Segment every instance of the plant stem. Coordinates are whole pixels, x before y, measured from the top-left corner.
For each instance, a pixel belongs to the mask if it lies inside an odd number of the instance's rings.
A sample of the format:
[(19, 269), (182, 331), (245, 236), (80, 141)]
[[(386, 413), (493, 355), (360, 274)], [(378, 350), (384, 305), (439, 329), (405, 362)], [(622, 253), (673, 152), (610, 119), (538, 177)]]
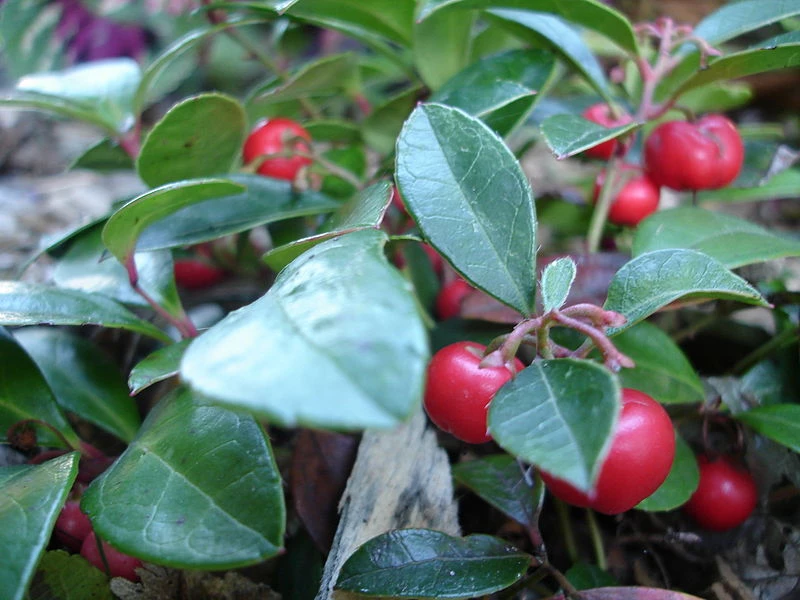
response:
[(794, 327), (783, 331), (761, 346), (757, 348), (734, 365), (731, 369), (731, 374), (736, 375), (741, 374), (754, 365), (771, 354), (796, 341), (800, 334), (800, 328)]
[(606, 223), (609, 210), (612, 203), (614, 194), (618, 188), (618, 178), (621, 171), (620, 167), (621, 159), (614, 157), (607, 163), (605, 181), (593, 211), (587, 236), (587, 249), (588, 253), (593, 254), (599, 250), (602, 233)]
[(595, 512), (592, 509), (588, 508), (586, 510), (587, 520), (593, 547), (598, 567), (605, 571), (607, 568), (607, 563), (602, 536), (597, 520)]
[(569, 557), (572, 563), (577, 562), (579, 557), (577, 547), (577, 545), (569, 516), (569, 508), (563, 501), (557, 498), (553, 498), (554, 503), (556, 510), (560, 528), (563, 535), (563, 540)]

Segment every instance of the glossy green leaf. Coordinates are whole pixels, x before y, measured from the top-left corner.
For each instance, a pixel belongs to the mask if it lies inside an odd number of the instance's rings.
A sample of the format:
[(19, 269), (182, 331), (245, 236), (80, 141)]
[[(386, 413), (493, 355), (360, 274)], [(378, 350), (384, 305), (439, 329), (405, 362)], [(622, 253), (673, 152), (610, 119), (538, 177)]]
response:
[(53, 4), (47, 0), (15, 0), (17, 1), (0, 3), (0, 37), (3, 41), (3, 67), (11, 81), (28, 73), (51, 70), (60, 67), (65, 61), (64, 43), (55, 33), (61, 19), (62, 12), (67, 8), (63, 5)]
[(795, 452), (800, 452), (800, 404), (773, 404), (753, 408), (735, 415), (736, 419), (744, 423), (760, 434), (775, 441), (789, 448)]
[(141, 78), (141, 71), (137, 62), (129, 58), (114, 58), (88, 62), (59, 71), (30, 74), (20, 79), (15, 87), (19, 91), (78, 101), (92, 108), (96, 116), (112, 131), (123, 132), (133, 126), (134, 120), (132, 109), (133, 96)]
[(14, 92), (0, 94), (0, 107), (10, 107), (48, 112), (71, 119), (79, 120), (99, 127), (109, 134), (113, 135), (117, 133), (116, 129), (99, 114), (88, 103), (44, 94), (14, 91)]
[[(0, 440), (7, 441), (7, 434), (11, 426), (23, 420), (34, 419), (47, 423), (61, 433), (70, 445), (77, 447), (81, 441), (60, 409), (50, 387), (36, 364), (17, 341), (2, 328), (0, 329)], [(37, 440), (40, 445), (48, 446), (63, 447), (65, 442), (46, 427), (35, 426)]]
[[(291, 182), (254, 175), (233, 175), (228, 179), (241, 187), (225, 195), (190, 204), (166, 216), (146, 229), (138, 240), (137, 247), (138, 251), (146, 251), (192, 245), (252, 229), (261, 225), (286, 219), (332, 212), (341, 205), (325, 195), (312, 191), (300, 192), (293, 190)], [(165, 207), (169, 205), (171, 195), (165, 197)], [(180, 190), (176, 190), (176, 194), (181, 194)]]
[(10, 281), (0, 282), (0, 325), (15, 326), (48, 324), (55, 325), (99, 325), (111, 328), (120, 328), (143, 334), (167, 342), (172, 341), (165, 333), (150, 323), (141, 319), (113, 300), (100, 295), (75, 290), (63, 289), (39, 284)]
[(78, 554), (71, 554), (63, 550), (52, 550), (44, 553), (40, 561), (29, 590), (29, 600), (114, 600), (115, 596), (111, 592), (107, 575)]
[(636, 231), (633, 246), (634, 256), (657, 250), (671, 248), (684, 248), (697, 250), (706, 254), (731, 269), (745, 265), (785, 257), (800, 256), (800, 241), (770, 231), (754, 223), (729, 214), (692, 207), (683, 207), (657, 212), (640, 224)]
[(703, 400), (704, 394), (702, 383), (697, 373), (678, 345), (660, 328), (648, 322), (642, 321), (614, 337), (614, 346), (635, 361), (636, 367), (622, 369), (618, 375), (622, 386), (641, 390), (660, 402), (670, 404), (699, 402)]
[(480, 9), (521, 9), (556, 14), (567, 20), (604, 34), (625, 50), (638, 54), (638, 47), (631, 23), (622, 13), (595, 0), (571, 0), (567, 2), (559, 0), (421, 0), (417, 20), (423, 20), (438, 11), (445, 8)]
[(282, 545), (285, 511), (281, 479), (267, 438), (261, 427), (252, 417), (209, 404), (196, 398), (187, 390), (179, 390), (164, 399), (150, 412), (139, 434), (115, 463), (86, 490), (80, 506), (91, 518), (95, 531), (123, 552), (160, 564), (184, 568), (225, 569), (259, 562), (277, 553)]
[(380, 535), (363, 544), (343, 565), (335, 585), (335, 589), (373, 596), (390, 596), (396, 598), (470, 598), (486, 595), (510, 586), (524, 575), (531, 560), (530, 556), (510, 546), (503, 540), (485, 535), (473, 535), (462, 538), (453, 537), (441, 532), (423, 529), (400, 529)]
[(605, 308), (623, 314), (628, 320), (625, 326), (612, 330), (616, 333), (646, 318), (672, 302), (681, 299), (727, 299), (762, 306), (768, 305), (759, 292), (743, 279), (733, 273), (718, 261), (698, 251), (681, 249), (664, 249), (641, 254), (627, 263), (616, 273), (609, 286)]
[(16, 339), (37, 364), (60, 406), (128, 442), (134, 437), (140, 425), (140, 419), (137, 406), (128, 394), (127, 386), (118, 365), (113, 362), (105, 352), (88, 340), (61, 328), (43, 328), (25, 328), (15, 332)]
[(61, 508), (77, 474), (78, 453), (69, 453), (35, 466), (0, 467), (0, 554), (3, 558), (0, 568), (0, 597), (10, 600), (20, 600), (24, 598), (37, 564), (44, 551)]
[(134, 366), (130, 373), (128, 380), (131, 395), (135, 395), (144, 389), (158, 382), (169, 378), (178, 374), (180, 362), (186, 349), (192, 340), (187, 339), (176, 343), (165, 346), (153, 352)]
[(566, 301), (571, 288), (576, 276), (577, 270), (574, 260), (569, 257), (563, 257), (555, 260), (547, 265), (544, 269), (541, 278), (541, 284), (540, 291), (542, 298), (544, 313), (561, 308)]
[(69, 169), (87, 169), (99, 172), (105, 172), (121, 170), (130, 170), (134, 169), (134, 161), (121, 147), (109, 139), (105, 138), (88, 149), (72, 163)]
[(767, 2), (760, 0), (744, 0), (722, 6), (701, 20), (694, 28), (694, 35), (705, 40), (712, 45), (716, 45), (748, 32), (758, 29), (764, 26), (792, 16), (800, 14), (800, 8), (794, 0), (771, 0)]
[(360, 124), (343, 120), (321, 120), (305, 123), (304, 126), (314, 141), (321, 142), (335, 142), (356, 144), (361, 141), (362, 134)]
[(568, 481), (579, 489), (588, 491), (595, 481), (610, 444), (611, 435), (620, 411), (620, 388), (612, 374), (599, 364), (587, 360), (558, 359), (536, 361), (499, 389), (490, 405), (488, 423), (490, 432), (499, 445), (514, 455), (561, 479)]
[(102, 239), (107, 248), (124, 265), (133, 254), (139, 237), (145, 229), (184, 207), (195, 205), (206, 200), (228, 196), (240, 193), (245, 189), (243, 185), (224, 179), (203, 179), (171, 183), (149, 191), (128, 202), (108, 219), (102, 233)]
[(540, 92), (548, 83), (555, 69), (554, 56), (548, 52), (536, 49), (512, 50), (484, 58), (472, 64), (449, 80), (431, 97), (431, 101), (459, 108), (465, 112), (481, 119), (501, 136), (506, 135), (529, 114)]
[(420, 400), (428, 352), (426, 334), (408, 282), (386, 261), (383, 250), (387, 238), (383, 232), (367, 228), (323, 242), (301, 256), (282, 271), (265, 296), (221, 320), (189, 346), (181, 366), (182, 379), (204, 396), (263, 415), (275, 422), (288, 426), (299, 424), (338, 429), (391, 428), (409, 416)]
[(378, 227), (383, 219), (391, 197), (392, 187), (389, 183), (384, 181), (373, 185), (357, 194), (350, 200), (341, 206), (323, 225), (320, 233), (275, 248), (266, 253), (262, 259), (272, 270), (279, 271), (304, 252), (324, 241), (340, 235), (358, 230)]
[(795, 197), (800, 186), (800, 169), (794, 168), (789, 168), (771, 177), (764, 183), (755, 187), (738, 188), (732, 187), (698, 193), (697, 197), (699, 203), (712, 202), (753, 202)]
[(507, 26), (512, 25), (514, 31), (521, 30), (518, 34), (524, 39), (533, 36), (538, 40), (544, 38), (552, 50), (562, 56), (572, 68), (582, 75), (607, 102), (612, 102), (610, 89), (602, 66), (592, 51), (587, 45), (581, 32), (573, 26), (555, 15), (527, 10), (489, 10), (488, 14), (499, 19)]
[(535, 282), (536, 220), (530, 184), (513, 155), (501, 139), (482, 122), (458, 109), (436, 104), (421, 104), (412, 114), (404, 126), (397, 143), (396, 181), (407, 207), (428, 241), (469, 281), (504, 303), (524, 314), (531, 314), (534, 309)]
[(417, 103), (423, 91), (421, 87), (412, 87), (390, 98), (385, 102), (376, 106), (372, 113), (363, 121), (362, 130), (364, 140), (370, 147), (382, 154), (390, 155), (394, 150), (396, 141), (405, 121)]
[(638, 504), (636, 508), (651, 512), (674, 510), (686, 503), (696, 489), (699, 481), (699, 471), (693, 451), (680, 436), (676, 434), (675, 459), (666, 480), (653, 494)]
[(564, 574), (570, 583), (578, 590), (585, 590), (603, 586), (609, 586), (616, 585), (618, 582), (611, 574), (595, 565), (579, 561), (573, 564)]
[[(453, 466), (453, 477), (459, 483), (467, 487), (494, 507), (526, 527), (535, 527), (540, 498), (535, 498), (534, 489), (527, 482), (521, 466), (512, 456), (500, 454), (460, 463)], [(539, 495), (543, 495), (544, 486), (540, 486)]]
[(415, 23), (413, 34), (413, 56), (416, 67), (422, 79), (429, 89), (435, 90), (457, 73), (467, 66), (471, 44), (472, 30), (475, 20), (475, 14), (469, 11), (442, 11), (423, 21)]
[(238, 160), (245, 137), (246, 126), (244, 109), (235, 98), (216, 93), (207, 93), (185, 99), (170, 109), (150, 131), (144, 141), (136, 165), (140, 177), (152, 188), (176, 181), (223, 175), (229, 172)]
[(547, 118), (541, 125), (541, 130), (546, 142), (559, 160), (579, 153), (602, 142), (618, 137), (638, 127), (636, 123), (610, 128), (589, 121), (579, 115), (567, 114), (559, 114)]

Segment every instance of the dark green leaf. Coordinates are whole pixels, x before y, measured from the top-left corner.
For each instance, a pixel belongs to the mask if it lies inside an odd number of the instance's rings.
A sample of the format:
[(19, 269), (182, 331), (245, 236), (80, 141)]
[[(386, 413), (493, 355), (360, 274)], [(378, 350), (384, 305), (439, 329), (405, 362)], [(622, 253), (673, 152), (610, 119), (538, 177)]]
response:
[(362, 134), (360, 125), (349, 121), (327, 120), (307, 122), (304, 126), (314, 141), (323, 142), (357, 143), (361, 141)]
[(537, 361), (519, 373), (499, 390), (490, 404), (488, 423), (490, 432), (499, 445), (514, 455), (561, 479), (568, 481), (581, 490), (589, 490), (593, 485), (609, 446), (611, 435), (620, 411), (620, 388), (616, 380), (608, 370), (596, 363), (587, 360), (557, 359)]
[(541, 130), (546, 142), (559, 160), (579, 153), (604, 141), (613, 139), (638, 127), (637, 123), (632, 123), (618, 127), (608, 128), (587, 120), (580, 116), (569, 114), (562, 114), (549, 117), (541, 125)]
[(483, 9), (517, 9), (532, 10), (556, 14), (567, 20), (604, 34), (624, 49), (637, 54), (638, 47), (631, 23), (623, 14), (595, 0), (572, 0), (565, 2), (557, 0), (480, 0), (423, 0), (420, 4), (417, 19), (423, 20), (442, 8)]
[(34, 360), (44, 376), (61, 407), (95, 424), (128, 443), (138, 431), (140, 420), (137, 406), (130, 397), (119, 367), (108, 356), (89, 340), (76, 336), (63, 328), (25, 328), (14, 333), (17, 340)]
[(413, 35), (413, 54), (415, 65), (422, 79), (430, 90), (436, 90), (449, 79), (468, 65), (472, 29), (475, 21), (475, 14), (468, 11), (442, 11), (424, 21), (415, 23)]
[(562, 307), (566, 300), (576, 276), (576, 266), (574, 260), (569, 257), (563, 257), (555, 260), (547, 265), (544, 269), (541, 278), (541, 286), (540, 291), (542, 298), (544, 312), (548, 312)]
[(6, 281), (0, 283), (0, 325), (15, 326), (48, 324), (55, 325), (99, 325), (111, 328), (123, 328), (168, 342), (172, 341), (166, 334), (152, 324), (137, 317), (121, 305), (106, 297), (76, 290), (61, 289), (40, 284)]
[(88, 169), (100, 172), (104, 172), (120, 170), (132, 170), (134, 167), (133, 159), (118, 145), (106, 138), (92, 146), (76, 159), (70, 167), (70, 169)]
[(657, 212), (640, 224), (636, 231), (633, 246), (634, 255), (667, 248), (684, 248), (697, 250), (706, 254), (731, 269), (745, 265), (780, 258), (800, 255), (800, 241), (774, 233), (754, 223), (732, 215), (691, 207), (683, 207)]
[(29, 591), (29, 600), (114, 600), (115, 596), (111, 592), (107, 575), (79, 555), (60, 550), (46, 551), (40, 561)]
[(396, 178), (402, 197), (426, 238), (471, 283), (524, 314), (534, 311), (535, 281), (536, 221), (530, 185), (514, 156), (500, 138), (480, 121), (457, 109), (437, 104), (423, 104), (416, 109), (406, 123), (398, 140)]
[(577, 562), (570, 567), (564, 574), (572, 585), (578, 590), (584, 590), (602, 586), (611, 586), (618, 583), (612, 575), (598, 566), (582, 562)]
[(531, 560), (530, 556), (512, 547), (500, 539), (484, 535), (474, 535), (463, 538), (456, 538), (437, 531), (420, 529), (407, 529), (388, 532), (368, 541), (349, 557), (343, 566), (334, 588), (374, 596), (389, 596), (399, 598), (471, 598), (488, 594), (508, 587), (523, 576)]
[(680, 436), (676, 434), (675, 459), (666, 480), (653, 494), (638, 504), (635, 508), (651, 512), (674, 510), (687, 502), (697, 487), (699, 480), (699, 471), (693, 451)]
[(78, 453), (69, 453), (36, 466), (0, 467), (0, 553), (3, 557), (3, 574), (0, 578), (0, 597), (9, 600), (21, 600), (26, 597), (26, 592), (38, 562), (48, 542), (57, 517), (77, 474)]
[(795, 452), (800, 452), (800, 405), (794, 404), (771, 404), (773, 405), (755, 407), (747, 411), (736, 414), (736, 419), (746, 424), (760, 434), (777, 442), (789, 448)]
[(36, 93), (25, 93), (15, 92), (0, 94), (0, 108), (7, 107), (44, 111), (68, 118), (82, 121), (99, 127), (109, 134), (113, 135), (119, 133), (86, 103), (68, 99)]
[(679, 299), (728, 299), (761, 306), (767, 306), (766, 302), (755, 288), (714, 259), (698, 251), (679, 249), (663, 249), (639, 255), (624, 265), (616, 274), (610, 283), (605, 308), (623, 314), (628, 320), (626, 325), (613, 331), (618, 332), (646, 318), (660, 309)]
[(181, 359), (191, 340), (187, 339), (177, 343), (168, 345), (150, 354), (134, 366), (130, 373), (128, 380), (131, 395), (135, 395), (149, 386), (178, 374)]
[(207, 331), (188, 348), (181, 366), (181, 378), (203, 395), (261, 414), (282, 425), (304, 424), (336, 429), (391, 428), (410, 415), (420, 400), (428, 352), (425, 332), (408, 282), (386, 261), (383, 250), (387, 235), (374, 229), (363, 229), (324, 242), (299, 257), (281, 272), (272, 287), (261, 299), (233, 313)]
[(164, 399), (150, 412), (139, 434), (119, 459), (86, 490), (80, 507), (89, 515), (97, 533), (125, 553), (161, 564), (185, 568), (225, 569), (258, 562), (277, 553), (282, 543), (285, 513), (281, 480), (268, 440), (259, 424), (250, 416), (208, 404), (195, 398), (189, 391), (179, 390)]
[(481, 119), (501, 136), (506, 135), (519, 123), (526, 118), (541, 91), (547, 84), (554, 71), (555, 63), (552, 53), (535, 49), (511, 50), (479, 60), (456, 75), (446, 83), (431, 97), (431, 101), (459, 108), (471, 115)]
[(712, 45), (716, 45), (748, 32), (792, 16), (800, 14), (800, 8), (794, 0), (772, 0), (768, 2), (761, 0), (745, 0), (724, 5), (701, 20), (694, 28), (694, 35), (705, 40)]
[(137, 160), (137, 169), (140, 176), (149, 186), (154, 187), (177, 181), (227, 174), (239, 158), (245, 135), (245, 114), (243, 108), (235, 98), (216, 93), (208, 93), (185, 99), (170, 109), (149, 133), (145, 139)]
[[(534, 493), (534, 489), (527, 483), (520, 464), (513, 457), (503, 454), (490, 456), (454, 465), (453, 474), (456, 481), (466, 486), (490, 504), (526, 527), (535, 527), (539, 502)], [(543, 494), (544, 489), (542, 485), (539, 494)]]
[(697, 197), (699, 202), (752, 202), (795, 197), (798, 189), (800, 189), (800, 169), (789, 168), (771, 177), (764, 183), (755, 187), (747, 187), (743, 188), (729, 187), (718, 190), (700, 192)]
[(0, 37), (3, 41), (3, 68), (12, 80), (28, 73), (51, 70), (59, 67), (65, 62), (64, 42), (55, 33), (61, 19), (62, 11), (67, 10), (65, 5), (52, 4), (49, 0), (15, 0), (17, 1), (0, 3)]
[(391, 154), (394, 150), (397, 138), (405, 121), (419, 99), (422, 89), (418, 87), (412, 87), (391, 98), (382, 104), (376, 106), (372, 113), (363, 121), (362, 132), (365, 142), (374, 149), (383, 154)]
[[(0, 440), (7, 441), (7, 434), (11, 426), (23, 420), (34, 419), (48, 423), (65, 437), (67, 442), (75, 448), (80, 444), (79, 438), (60, 409), (52, 392), (37, 365), (13, 337), (7, 333), (5, 329), (0, 328)], [(35, 427), (38, 443), (45, 446), (63, 447), (65, 442), (46, 427)]]

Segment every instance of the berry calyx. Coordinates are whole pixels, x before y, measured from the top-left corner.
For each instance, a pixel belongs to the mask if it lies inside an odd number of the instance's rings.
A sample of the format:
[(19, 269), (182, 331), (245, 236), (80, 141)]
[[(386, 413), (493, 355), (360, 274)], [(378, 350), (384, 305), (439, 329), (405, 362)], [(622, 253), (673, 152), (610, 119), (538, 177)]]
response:
[(76, 500), (70, 500), (65, 503), (56, 521), (53, 533), (56, 539), (66, 547), (74, 552), (79, 552), (86, 537), (92, 532), (92, 528), (90, 520), (80, 509), (80, 503)]
[(740, 172), (744, 159), (744, 145), (736, 127), (731, 121), (722, 115), (710, 114), (694, 122), (672, 121), (662, 123), (653, 130), (645, 143), (644, 156), (647, 171), (651, 179), (657, 184), (681, 191), (692, 191), (722, 188), (734, 181)]
[(456, 317), (461, 314), (461, 308), (463, 300), (473, 289), (467, 282), (459, 278), (451, 281), (443, 286), (440, 290), (435, 301), (435, 313), (439, 319), (444, 320)]
[(293, 181), (300, 169), (312, 162), (308, 156), (290, 155), (294, 152), (309, 154), (311, 137), (308, 131), (296, 122), (290, 119), (282, 118), (274, 118), (256, 125), (247, 138), (243, 148), (243, 159), (245, 164), (250, 164), (261, 156), (285, 153), (289, 155), (265, 159), (257, 169), (258, 173), (265, 176)]
[[(583, 111), (582, 115), (585, 119), (604, 126), (610, 128), (626, 125), (632, 121), (632, 117), (624, 113), (618, 117), (614, 117), (608, 104), (602, 103), (598, 103), (590, 106)], [(603, 142), (585, 150), (583, 155), (602, 160), (607, 160), (615, 154), (619, 143), (616, 139)]]
[[(608, 220), (614, 224), (628, 226), (635, 226), (642, 220), (657, 210), (660, 199), (660, 189), (646, 174), (640, 173), (627, 179), (616, 195), (609, 209)], [(597, 176), (594, 189), (594, 202), (597, 202), (606, 177), (606, 173), (604, 169)], [(636, 165), (623, 164), (620, 169), (640, 171)]]
[(729, 457), (710, 458), (706, 455), (697, 456), (700, 477), (698, 487), (683, 508), (702, 528), (717, 531), (724, 531), (737, 527), (747, 520), (757, 505), (758, 497), (758, 490), (752, 475), (744, 467), (737, 464)]
[(675, 435), (671, 420), (663, 407), (651, 397), (641, 391), (625, 388), (622, 392), (622, 410), (613, 433), (611, 445), (607, 456), (601, 467), (594, 489), (588, 494), (579, 490), (569, 483), (542, 471), (541, 476), (549, 491), (558, 498), (569, 504), (591, 508), (601, 513), (612, 515), (627, 511), (649, 496), (659, 488), (668, 475), (673, 463), (675, 452)]
[(98, 546), (98, 539), (95, 533), (91, 531), (84, 540), (80, 552), (81, 556), (94, 566), (112, 577), (122, 577), (134, 582), (139, 580), (139, 576), (134, 569), (141, 567), (142, 563), (139, 559), (123, 554), (104, 541), (102, 541), (102, 550), (108, 568), (107, 570)]
[(506, 366), (480, 366), (486, 347), (476, 342), (462, 341), (444, 347), (434, 354), (428, 366), (426, 387), (424, 397), (424, 407), (431, 420), (442, 430), (465, 442), (475, 444), (487, 442), (492, 439), (487, 429), (488, 405), (501, 386), (513, 377), (514, 373), (524, 369), (523, 363), (514, 358), (514, 372)]

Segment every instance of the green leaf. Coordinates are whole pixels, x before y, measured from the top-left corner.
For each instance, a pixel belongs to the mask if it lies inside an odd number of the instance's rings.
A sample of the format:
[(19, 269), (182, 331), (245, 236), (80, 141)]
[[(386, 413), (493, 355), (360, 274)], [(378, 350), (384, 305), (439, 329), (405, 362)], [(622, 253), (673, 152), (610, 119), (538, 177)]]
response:
[(102, 233), (102, 239), (108, 249), (121, 263), (126, 264), (132, 256), (139, 237), (145, 229), (181, 209), (214, 198), (218, 198), (239, 193), (245, 189), (243, 185), (224, 179), (201, 179), (168, 184), (149, 191), (128, 202), (107, 220)]
[(636, 231), (633, 246), (634, 256), (657, 250), (671, 248), (684, 248), (697, 250), (706, 254), (731, 269), (745, 265), (786, 257), (800, 256), (800, 241), (774, 233), (754, 223), (729, 214), (692, 207), (682, 207), (657, 212), (640, 224)]
[(468, 64), (471, 45), (471, 34), (476, 18), (474, 13), (467, 11), (443, 11), (424, 21), (415, 23), (413, 34), (413, 54), (415, 65), (422, 79), (431, 91), (437, 89)]
[(3, 557), (3, 574), (0, 578), (0, 597), (10, 600), (21, 600), (26, 597), (26, 592), (38, 562), (48, 542), (57, 517), (77, 474), (78, 453), (69, 453), (35, 466), (16, 466), (0, 468), (0, 553)]
[(616, 138), (638, 127), (638, 123), (631, 123), (621, 126), (608, 128), (587, 120), (579, 115), (567, 114), (559, 114), (547, 118), (541, 125), (541, 130), (547, 144), (559, 160), (579, 153), (604, 141)]
[(86, 490), (80, 506), (91, 519), (95, 530), (122, 552), (160, 564), (182, 568), (226, 569), (259, 562), (280, 551), (284, 530), (285, 510), (281, 479), (267, 438), (260, 425), (250, 416), (208, 404), (196, 398), (187, 390), (178, 390), (158, 404), (147, 417), (139, 434), (117, 461)]
[(460, 539), (437, 531), (421, 529), (401, 529), (386, 533), (369, 540), (347, 559), (341, 570), (335, 585), (335, 589), (376, 596), (389, 596), (397, 598), (470, 598), (486, 595), (512, 585), (524, 575), (531, 560), (530, 556), (510, 546), (503, 540), (485, 535), (472, 535)]
[(768, 3), (761, 0), (745, 0), (722, 6), (701, 20), (694, 28), (694, 35), (705, 40), (712, 45), (716, 45), (783, 19), (800, 14), (800, 8), (794, 0), (772, 0)]
[(418, 101), (423, 89), (419, 87), (411, 87), (377, 106), (373, 111), (364, 121), (362, 127), (365, 142), (371, 147), (382, 154), (391, 154), (394, 150), (396, 141), (406, 119)]
[(732, 187), (698, 193), (697, 197), (699, 203), (712, 202), (752, 202), (795, 197), (797, 189), (800, 189), (800, 169), (789, 168), (771, 177), (764, 183), (755, 187), (738, 188)]
[(548, 83), (554, 72), (555, 60), (551, 53), (536, 49), (508, 51), (482, 59), (472, 64), (449, 80), (431, 97), (431, 101), (452, 106), (481, 119), (501, 136), (505, 135), (526, 118), (541, 91)]
[(628, 320), (623, 327), (612, 329), (609, 333), (617, 333), (646, 318), (672, 302), (681, 299), (728, 299), (761, 306), (769, 305), (755, 288), (714, 259), (698, 251), (681, 249), (664, 249), (641, 254), (621, 267), (610, 283), (604, 309), (622, 313)]
[(593, 485), (608, 449), (612, 432), (620, 411), (620, 389), (616, 380), (608, 370), (594, 362), (574, 359), (537, 360), (498, 390), (490, 405), (488, 423), (490, 432), (499, 445), (514, 455), (561, 479), (568, 481), (581, 490), (588, 491)]
[(304, 126), (314, 141), (321, 142), (336, 142), (352, 144), (356, 144), (360, 142), (362, 137), (361, 125), (356, 123), (342, 120), (320, 120), (306, 123)]
[(168, 342), (172, 341), (165, 333), (150, 323), (137, 317), (121, 305), (106, 297), (76, 290), (62, 289), (39, 284), (9, 281), (0, 282), (0, 325), (15, 326), (48, 324), (53, 325), (99, 325), (111, 328), (122, 328)]
[(547, 312), (561, 308), (566, 301), (571, 288), (576, 276), (576, 266), (574, 260), (569, 257), (563, 257), (555, 260), (547, 265), (543, 271), (541, 278), (541, 287), (540, 292), (542, 296), (543, 306), (543, 311)]
[(500, 138), (480, 121), (457, 109), (437, 104), (421, 104), (409, 117), (398, 139), (396, 180), (407, 207), (427, 239), (471, 283), (525, 315), (534, 311), (535, 282), (536, 220), (530, 184), (513, 155)]
[[(9, 428), (22, 420), (35, 419), (49, 424), (64, 436), (69, 444), (76, 448), (81, 441), (60, 409), (47, 382), (36, 364), (17, 341), (2, 328), (0, 329), (0, 440), (6, 441)], [(60, 447), (64, 447), (64, 441), (47, 428), (35, 426), (37, 440), (40, 445)]]
[(0, 38), (3, 42), (3, 68), (12, 80), (28, 73), (50, 70), (61, 66), (65, 60), (64, 43), (55, 33), (66, 6), (51, 3), (47, 0), (17, 0), (0, 4)]
[(663, 330), (648, 322), (643, 321), (614, 337), (614, 346), (635, 361), (636, 367), (623, 369), (618, 374), (622, 386), (643, 391), (663, 403), (672, 404), (701, 402), (704, 397), (703, 385), (697, 373), (680, 348)]
[(357, 194), (350, 200), (344, 204), (323, 224), (321, 233), (292, 242), (272, 249), (263, 256), (263, 261), (274, 271), (279, 271), (304, 252), (324, 241), (343, 234), (367, 228), (377, 228), (382, 221), (391, 197), (392, 189), (390, 184), (384, 181), (373, 185)]
[[(512, 457), (505, 454), (489, 456), (453, 465), (453, 479), (470, 489), (487, 502), (521, 524), (529, 528), (536, 526), (537, 515), (540, 498), (535, 498), (535, 490), (527, 483), (520, 464)], [(544, 487), (540, 485), (539, 496), (543, 495)]]
[(46, 551), (39, 563), (30, 588), (29, 600), (114, 600), (115, 596), (111, 592), (107, 575), (78, 554), (71, 554), (62, 550)]
[(69, 169), (87, 169), (101, 172), (105, 172), (121, 170), (132, 170), (134, 167), (134, 161), (122, 148), (111, 140), (107, 138), (97, 143), (88, 149), (72, 163)]
[(139, 175), (149, 186), (154, 187), (177, 181), (227, 174), (238, 160), (245, 137), (245, 115), (243, 107), (233, 98), (217, 93), (207, 93), (185, 99), (170, 109), (152, 129), (145, 139), (136, 163)]
[(130, 397), (119, 367), (99, 348), (89, 340), (79, 337), (63, 328), (25, 328), (15, 332), (16, 339), (37, 364), (61, 407), (95, 424), (128, 443), (135, 435), (140, 425), (138, 409), (135, 403)]
[(578, 590), (586, 590), (598, 587), (611, 586), (616, 585), (618, 582), (611, 574), (597, 566), (583, 562), (577, 562), (572, 565), (564, 574), (570, 583)]
[(561, 55), (573, 69), (580, 73), (608, 103), (612, 101), (610, 88), (602, 66), (586, 43), (580, 31), (560, 18), (550, 14), (525, 10), (491, 10), (487, 13), (499, 19), (507, 28), (510, 24), (513, 30), (521, 30), (519, 35), (524, 39), (533, 37), (538, 41), (543, 37), (553, 51)]
[(59, 71), (32, 74), (19, 79), (16, 89), (22, 92), (39, 94), (51, 97), (77, 101), (93, 110), (97, 118), (109, 129), (120, 133), (125, 132), (133, 126), (135, 119), (132, 110), (133, 96), (141, 78), (141, 71), (137, 62), (129, 58), (113, 58), (85, 63)]
[(176, 343), (168, 345), (153, 352), (136, 364), (131, 371), (128, 380), (131, 395), (135, 395), (144, 389), (158, 382), (169, 378), (178, 374), (180, 362), (187, 347), (192, 340), (187, 339)]
[(87, 103), (38, 93), (26, 93), (15, 91), (13, 92), (0, 94), (0, 107), (10, 107), (48, 112), (71, 119), (79, 120), (96, 126), (104, 130), (107, 134), (114, 135), (118, 133), (114, 127), (108, 123)]
[(409, 284), (385, 259), (383, 248), (387, 238), (383, 232), (368, 228), (325, 241), (299, 257), (281, 272), (267, 294), (255, 302), (232, 313), (190, 344), (181, 366), (181, 378), (200, 393), (230, 405), (253, 411), (287, 427), (299, 424), (336, 429), (387, 428), (395, 426), (411, 414), (420, 400), (428, 352), (426, 336)]
[[(164, 217), (142, 232), (137, 244), (137, 250), (146, 251), (192, 245), (252, 229), (265, 224), (290, 218), (315, 215), (334, 211), (341, 204), (324, 195), (314, 191), (298, 192), (293, 190), (291, 182), (254, 175), (232, 175), (229, 180), (239, 185), (238, 189), (226, 193), (235, 195), (223, 195), (188, 205)], [(168, 196), (156, 201), (159, 205), (163, 199), (165, 208), (169, 207), (172, 196), (170, 191)], [(175, 195), (182, 195), (181, 189), (175, 189)]]
[(650, 496), (638, 504), (635, 508), (651, 512), (673, 510), (685, 504), (696, 489), (699, 481), (699, 471), (693, 451), (683, 439), (676, 434), (675, 458), (670, 471), (664, 483)]
[(800, 405), (794, 404), (774, 404), (752, 408), (745, 412), (741, 412), (735, 415), (736, 419), (744, 423), (760, 434), (791, 449), (795, 452), (800, 452)]
[(567, 2), (559, 0), (421, 0), (416, 20), (424, 20), (439, 10), (446, 8), (477, 9), (519, 9), (540, 11), (559, 15), (565, 19), (603, 34), (627, 51), (638, 54), (638, 47), (631, 23), (623, 14), (595, 0), (571, 0)]

